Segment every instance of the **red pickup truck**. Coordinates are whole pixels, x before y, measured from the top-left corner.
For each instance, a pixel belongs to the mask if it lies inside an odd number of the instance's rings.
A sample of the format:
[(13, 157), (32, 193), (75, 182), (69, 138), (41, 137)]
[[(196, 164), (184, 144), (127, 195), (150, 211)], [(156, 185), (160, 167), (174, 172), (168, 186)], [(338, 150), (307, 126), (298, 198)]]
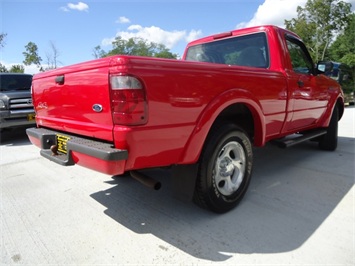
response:
[[(260, 147), (271, 140), (284, 148), (306, 140), (318, 141), (320, 149), (335, 150), (337, 146), (337, 126), (344, 110), (343, 92), (337, 82), (325, 76), (313, 62), (305, 46), (296, 34), (274, 26), (261, 26), (217, 34), (188, 43), (182, 60), (175, 60), (119, 55), (86, 62), (35, 75), (32, 84), (33, 103), (35, 107), (37, 127), (26, 130), (30, 141), (41, 149), (41, 155), (64, 166), (77, 164), (110, 175), (121, 175), (128, 173), (137, 179), (157, 189), (161, 185), (139, 170), (171, 166), (174, 192), (182, 198), (190, 198), (203, 207), (219, 213), (229, 211), (237, 205), (245, 194), (250, 181), (253, 165), (253, 146)], [(329, 70), (329, 66), (323, 63), (323, 71)]]

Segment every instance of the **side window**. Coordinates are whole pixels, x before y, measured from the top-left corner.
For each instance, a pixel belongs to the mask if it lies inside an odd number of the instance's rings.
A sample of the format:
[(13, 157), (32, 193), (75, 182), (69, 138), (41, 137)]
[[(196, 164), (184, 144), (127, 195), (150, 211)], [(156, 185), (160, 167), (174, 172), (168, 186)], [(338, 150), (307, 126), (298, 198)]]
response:
[(300, 73), (306, 74), (310, 74), (312, 73), (313, 65), (312, 61), (304, 50), (303, 46), (301, 46), (298, 42), (287, 39), (286, 41), (289, 52), (291, 59), (292, 67), (295, 72)]

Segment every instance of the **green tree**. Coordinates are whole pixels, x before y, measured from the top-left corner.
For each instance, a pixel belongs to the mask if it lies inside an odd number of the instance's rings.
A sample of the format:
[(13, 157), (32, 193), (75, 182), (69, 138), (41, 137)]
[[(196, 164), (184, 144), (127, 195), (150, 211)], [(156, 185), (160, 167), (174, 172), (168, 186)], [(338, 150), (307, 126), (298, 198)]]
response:
[(0, 63), (0, 73), (4, 73), (8, 72), (7, 68), (3, 65)]
[(94, 58), (102, 58), (106, 56), (107, 56), (106, 52), (102, 49), (100, 45), (99, 45), (95, 47), (94, 46), (93, 53)]
[(93, 55), (96, 58), (108, 56), (115, 55), (126, 55), (147, 56), (152, 57), (167, 58), (176, 59), (178, 55), (171, 53), (165, 45), (152, 42), (147, 42), (149, 41), (137, 37), (126, 40), (119, 36), (115, 38), (115, 39), (112, 43), (112, 49), (107, 52), (103, 51), (100, 46), (95, 46)]
[(170, 52), (168, 48), (166, 48), (166, 46), (162, 44), (157, 44), (157, 49), (154, 55), (154, 57), (161, 58), (166, 58), (175, 59), (179, 56), (176, 54), (174, 54)]
[[(5, 37), (8, 35), (5, 33), (1, 33), (0, 36), (0, 49), (4, 47), (5, 43)], [(7, 68), (3, 65), (0, 62), (0, 73), (8, 72)]]
[(347, 64), (347, 65), (355, 67), (355, 15), (354, 13), (349, 16), (349, 23), (342, 34), (339, 35), (335, 41), (330, 47), (330, 59), (332, 60), (341, 62)]
[(9, 72), (14, 73), (24, 73), (25, 71), (24, 66), (19, 64), (17, 65), (12, 65), (9, 71)]
[(41, 58), (38, 54), (38, 48), (36, 44), (32, 42), (29, 42), (25, 47), (26, 51), (22, 53), (25, 57), (25, 60), (22, 62), (27, 66), (33, 64), (42, 69), (41, 64), (42, 59)]
[(311, 55), (315, 61), (322, 60), (325, 58), (331, 42), (339, 32), (340, 32), (347, 26), (351, 9), (351, 4), (338, 0), (308, 0), (305, 7), (297, 6), (297, 17), (290, 20), (285, 20), (285, 24), (286, 28), (298, 34), (310, 49)]
[(5, 44), (5, 37), (8, 35), (5, 33), (1, 33), (0, 36), (0, 48), (3, 48)]
[(51, 51), (45, 53), (46, 59), (46, 66), (45, 70), (49, 70), (56, 69), (60, 63), (61, 64), (63, 63), (57, 59), (59, 57), (61, 53), (60, 52), (53, 41), (50, 41), (50, 47)]

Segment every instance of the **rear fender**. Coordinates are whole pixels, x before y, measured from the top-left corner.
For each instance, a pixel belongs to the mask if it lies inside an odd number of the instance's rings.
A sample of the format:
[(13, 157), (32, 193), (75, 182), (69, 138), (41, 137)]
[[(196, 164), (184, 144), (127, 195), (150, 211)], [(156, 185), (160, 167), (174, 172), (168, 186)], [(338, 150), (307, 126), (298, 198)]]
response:
[(223, 110), (234, 104), (244, 104), (250, 111), (253, 117), (254, 129), (254, 146), (262, 146), (265, 142), (265, 125), (264, 116), (258, 99), (248, 91), (243, 89), (231, 89), (220, 94), (209, 103), (200, 115), (195, 127), (186, 145), (179, 164), (189, 164), (197, 162), (201, 153), (204, 144), (210, 130), (216, 120)]

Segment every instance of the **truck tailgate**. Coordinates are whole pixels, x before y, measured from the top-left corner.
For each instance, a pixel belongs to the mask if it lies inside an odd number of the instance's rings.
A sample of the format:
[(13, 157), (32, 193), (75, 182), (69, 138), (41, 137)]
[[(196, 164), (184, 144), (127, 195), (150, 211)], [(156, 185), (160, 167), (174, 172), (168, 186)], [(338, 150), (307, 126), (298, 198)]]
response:
[(110, 107), (110, 92), (108, 80), (110, 60), (103, 59), (61, 68), (53, 71), (41, 73), (34, 76), (32, 86), (34, 105), (36, 112), (36, 120), (39, 127), (46, 127), (65, 132), (77, 134), (109, 141), (113, 141), (112, 131), (113, 125)]

